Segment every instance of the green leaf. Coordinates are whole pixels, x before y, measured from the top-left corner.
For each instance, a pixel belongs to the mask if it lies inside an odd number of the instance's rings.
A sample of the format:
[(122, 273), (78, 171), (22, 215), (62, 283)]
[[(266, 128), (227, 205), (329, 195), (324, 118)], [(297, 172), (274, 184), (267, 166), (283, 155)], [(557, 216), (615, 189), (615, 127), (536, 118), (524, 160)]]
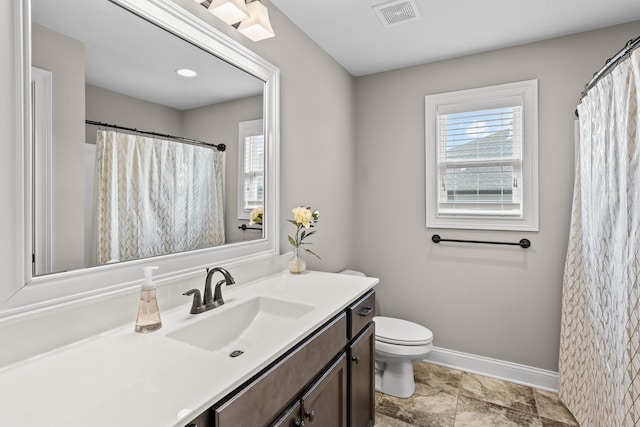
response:
[(303, 248), (305, 251), (315, 256), (319, 259), (321, 259), (321, 257), (319, 256), (311, 250), (306, 248)]
[(294, 246), (295, 248), (297, 245), (294, 239), (290, 236), (288, 236), (288, 237), (290, 244)]

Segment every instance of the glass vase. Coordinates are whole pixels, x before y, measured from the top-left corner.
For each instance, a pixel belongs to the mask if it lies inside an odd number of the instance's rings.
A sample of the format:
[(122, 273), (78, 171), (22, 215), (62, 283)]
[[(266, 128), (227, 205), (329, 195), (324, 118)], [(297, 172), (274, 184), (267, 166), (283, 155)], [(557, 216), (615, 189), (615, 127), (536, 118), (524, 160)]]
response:
[(301, 257), (299, 253), (299, 248), (295, 246), (294, 253), (292, 257), (289, 261), (288, 265), (290, 273), (295, 274), (300, 274), (306, 270), (306, 263)]

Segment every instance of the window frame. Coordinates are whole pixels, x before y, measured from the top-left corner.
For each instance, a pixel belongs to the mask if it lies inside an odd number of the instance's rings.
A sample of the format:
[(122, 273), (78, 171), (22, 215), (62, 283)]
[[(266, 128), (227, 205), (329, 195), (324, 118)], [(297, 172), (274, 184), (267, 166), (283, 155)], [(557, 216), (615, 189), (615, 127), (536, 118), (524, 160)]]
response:
[[(426, 228), (437, 228), (492, 230), (539, 231), (538, 208), (538, 107), (537, 97), (538, 89), (537, 80), (530, 80), (478, 88), (429, 95), (425, 96), (426, 215)], [(522, 194), (522, 209), (520, 215), (495, 214), (491, 215), (460, 212), (445, 213), (439, 210), (439, 193), (438, 134), (439, 114), (445, 114), (494, 108), (508, 104), (513, 105), (514, 100), (519, 100), (522, 107), (522, 178), (519, 184)]]
[[(264, 138), (264, 132), (263, 119), (254, 119), (256, 120), (240, 121), (238, 127), (238, 183), (237, 206), (237, 215), (239, 220), (249, 220), (251, 212), (255, 208), (245, 208), (246, 203), (245, 198), (245, 193), (244, 189), (246, 172), (245, 169), (245, 146), (246, 138), (251, 136), (262, 135)], [(263, 169), (263, 187), (264, 185), (264, 167)], [(263, 195), (263, 208), (264, 206), (264, 193)]]

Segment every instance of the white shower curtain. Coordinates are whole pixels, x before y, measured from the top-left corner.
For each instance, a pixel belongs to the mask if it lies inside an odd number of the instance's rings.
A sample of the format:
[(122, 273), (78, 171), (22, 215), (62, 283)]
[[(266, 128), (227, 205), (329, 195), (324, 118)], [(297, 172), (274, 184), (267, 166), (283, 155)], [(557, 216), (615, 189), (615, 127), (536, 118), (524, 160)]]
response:
[(582, 427), (616, 427), (640, 425), (640, 142), (637, 126), (639, 119), (638, 103), (640, 86), (640, 51), (637, 50), (593, 87), (579, 105), (579, 139), (570, 238), (565, 268), (563, 288), (559, 394)]
[(97, 139), (96, 166), (96, 264), (128, 260), (209, 247), (221, 244), (225, 242), (223, 201), (222, 154), (214, 149), (158, 139), (103, 130), (99, 130)]

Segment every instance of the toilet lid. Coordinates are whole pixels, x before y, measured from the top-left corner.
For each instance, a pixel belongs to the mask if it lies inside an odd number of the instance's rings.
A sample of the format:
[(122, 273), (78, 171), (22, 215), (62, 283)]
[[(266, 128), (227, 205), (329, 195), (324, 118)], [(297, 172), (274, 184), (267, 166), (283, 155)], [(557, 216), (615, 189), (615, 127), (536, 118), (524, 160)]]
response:
[(433, 335), (430, 330), (422, 326), (412, 322), (400, 319), (380, 316), (374, 317), (375, 327), (375, 339), (384, 342), (391, 344), (404, 345), (422, 345), (430, 343), (433, 339)]

